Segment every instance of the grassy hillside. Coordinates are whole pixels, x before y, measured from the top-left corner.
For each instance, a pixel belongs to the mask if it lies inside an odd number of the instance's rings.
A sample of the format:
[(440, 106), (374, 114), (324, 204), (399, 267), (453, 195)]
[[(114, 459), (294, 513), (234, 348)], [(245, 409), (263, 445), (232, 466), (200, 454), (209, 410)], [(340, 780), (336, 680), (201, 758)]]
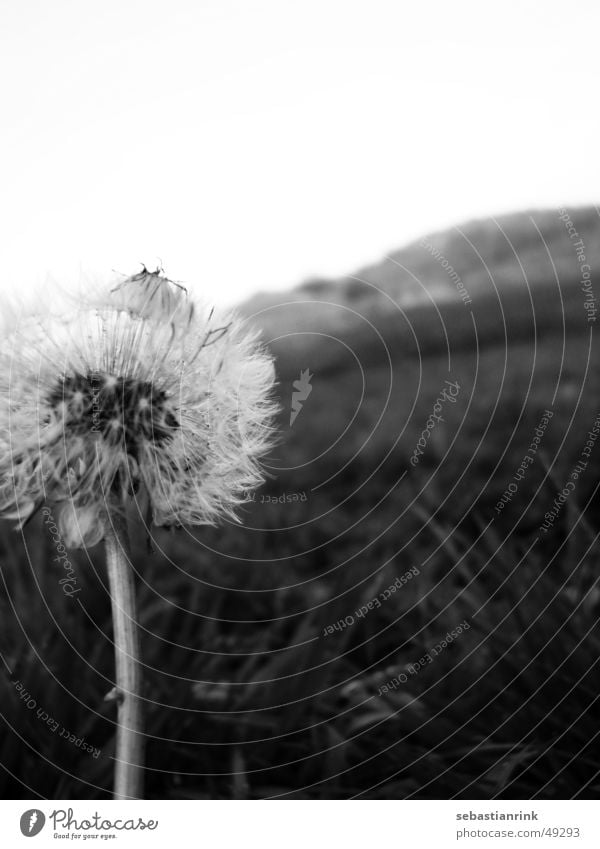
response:
[[(546, 514), (573, 474), (600, 411), (597, 343), (575, 275), (522, 288), (517, 284), (479, 293), (470, 306), (457, 299), (353, 316), (341, 333), (330, 317), (341, 303), (318, 310), (297, 303), (280, 325), (296, 334), (275, 341), (281, 406), (280, 441), (269, 460), (270, 479), (245, 506), (243, 526), (156, 533), (153, 554), (135, 537), (148, 702), (148, 795), (175, 798), (354, 797), (397, 798), (600, 797), (599, 723), (598, 493), (600, 446), (594, 446), (549, 531), (540, 530)], [(1, 544), (0, 649), (6, 665), (0, 677), (3, 731), (0, 740), (0, 791), (7, 797), (107, 797), (111, 784), (114, 708), (103, 700), (113, 683), (110, 613), (101, 549), (71, 557), (79, 592), (69, 599), (58, 584), (63, 572), (41, 523), (32, 522), (23, 537), (3, 528)], [(308, 368), (313, 389), (290, 427), (293, 382)], [(98, 757), (70, 741), (63, 728), (99, 751)], [(426, 431), (437, 402), (442, 420)], [(546, 411), (550, 411), (534, 449), (529, 452)], [(510, 501), (495, 509), (511, 483)], [(442, 396), (451, 384), (456, 396)]]
[(595, 207), (564, 210), (535, 210), (470, 222), (447, 231), (431, 234), (389, 255), (377, 263), (339, 280), (314, 279), (286, 293), (261, 293), (250, 299), (242, 308), (270, 339), (297, 330), (296, 314), (299, 306), (318, 326), (327, 323), (331, 333), (355, 332), (357, 315), (377, 322), (385, 317), (420, 304), (442, 305), (448, 302), (474, 304), (487, 295), (504, 298), (512, 289), (522, 292), (549, 284), (576, 285), (581, 276), (577, 250), (581, 248), (591, 269), (597, 269), (600, 264), (600, 217)]

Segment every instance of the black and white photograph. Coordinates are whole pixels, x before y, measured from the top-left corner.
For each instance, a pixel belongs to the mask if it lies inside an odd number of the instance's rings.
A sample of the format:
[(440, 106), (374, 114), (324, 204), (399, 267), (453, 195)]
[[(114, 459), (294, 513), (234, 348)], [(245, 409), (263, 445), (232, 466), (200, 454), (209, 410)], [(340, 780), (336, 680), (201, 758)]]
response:
[(489, 3), (234, 0), (0, 1), (0, 843), (120, 840), (125, 845), (299, 846), (529, 846), (538, 839), (578, 847), (600, 846), (600, 361), (599, 7), (593, 0)]

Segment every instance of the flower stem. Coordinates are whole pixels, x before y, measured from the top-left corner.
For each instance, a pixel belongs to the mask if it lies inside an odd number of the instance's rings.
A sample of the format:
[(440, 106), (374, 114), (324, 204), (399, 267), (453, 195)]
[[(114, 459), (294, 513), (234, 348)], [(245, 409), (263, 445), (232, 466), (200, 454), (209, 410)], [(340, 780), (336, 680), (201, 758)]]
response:
[(140, 643), (137, 622), (134, 577), (130, 559), (130, 552), (126, 521), (119, 509), (113, 509), (110, 513), (104, 540), (112, 611), (115, 652), (116, 678), (116, 688), (118, 705), (113, 798), (118, 799), (143, 798), (144, 743), (141, 690)]

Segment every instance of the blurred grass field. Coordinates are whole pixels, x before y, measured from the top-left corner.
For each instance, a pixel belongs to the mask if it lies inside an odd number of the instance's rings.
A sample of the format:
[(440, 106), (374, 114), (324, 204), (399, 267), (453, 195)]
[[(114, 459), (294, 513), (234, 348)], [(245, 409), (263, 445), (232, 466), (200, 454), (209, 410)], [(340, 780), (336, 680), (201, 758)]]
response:
[[(497, 298), (476, 301), (472, 319), (463, 304), (442, 311), (444, 333), (436, 329), (439, 311), (416, 311), (376, 325), (377, 339), (357, 333), (346, 348), (324, 336), (300, 348), (275, 342), (281, 403), (280, 440), (268, 461), (270, 479), (244, 507), (244, 525), (156, 532), (152, 554), (141, 532), (134, 539), (146, 681), (148, 747), (146, 788), (149, 798), (599, 798), (600, 652), (597, 532), (600, 446), (548, 534), (538, 528), (574, 466), (600, 408), (598, 355), (575, 288), (564, 294), (558, 311), (550, 287), (505, 298), (499, 318)], [(104, 697), (114, 684), (110, 608), (101, 549), (70, 553), (79, 592), (69, 599), (58, 584), (64, 573), (41, 521), (35, 519), (21, 536), (4, 524), (0, 541), (0, 648), (4, 662), (1, 675), (0, 791), (4, 797), (109, 798), (111, 788), (115, 709)], [(555, 413), (513, 500), (498, 515), (494, 507), (516, 472), (545, 409)], [(459, 382), (456, 404), (448, 404), (416, 468), (408, 462), (445, 380)], [(308, 367), (314, 388), (291, 429), (289, 423), (292, 382)], [(471, 626), (417, 673), (406, 672), (463, 620)], [(419, 573), (362, 617), (353, 615), (415, 566)], [(101, 752), (95, 759), (39, 718), (38, 710)], [(407, 682), (381, 694), (382, 687), (402, 673)], [(16, 688), (19, 681), (36, 704), (30, 709)], [(348, 618), (354, 621), (331, 631), (330, 626)]]

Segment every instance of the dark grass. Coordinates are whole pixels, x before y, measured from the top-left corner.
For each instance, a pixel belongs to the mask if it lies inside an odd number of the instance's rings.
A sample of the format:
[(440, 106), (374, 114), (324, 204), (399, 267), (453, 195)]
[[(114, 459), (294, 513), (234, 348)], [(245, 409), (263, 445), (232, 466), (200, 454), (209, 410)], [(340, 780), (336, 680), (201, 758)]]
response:
[[(152, 555), (138, 533), (135, 543), (148, 705), (147, 796), (179, 798), (597, 798), (600, 794), (599, 758), (598, 497), (600, 446), (550, 532), (541, 534), (538, 525), (573, 468), (600, 407), (598, 372), (587, 325), (551, 327), (547, 332), (485, 341), (485, 316), (478, 316), (481, 340), (460, 335), (461, 344), (419, 356), (389, 334), (390, 371), (386, 357), (366, 341), (346, 358), (324, 344), (279, 359), (282, 440), (270, 459), (272, 476), (245, 509), (245, 526), (156, 533)], [(65, 572), (40, 519), (20, 535), (5, 527), (1, 538), (0, 647), (5, 664), (1, 672), (0, 792), (6, 798), (36, 795), (51, 798), (108, 798), (111, 788), (115, 709), (104, 698), (114, 682), (110, 613), (101, 548), (70, 555), (80, 592), (68, 599), (58, 583)], [(445, 379), (461, 384), (457, 404), (448, 405), (417, 469), (407, 462)], [(512, 479), (545, 408), (556, 413), (513, 501), (497, 516), (493, 506)], [(401, 686), (379, 695), (381, 687), (420, 659), (463, 620), (471, 626)], [(419, 573), (386, 601), (349, 626), (326, 633), (415, 566)], [(312, 393), (290, 431), (291, 382), (307, 367), (314, 373)], [(38, 709), (101, 752), (97, 759), (62, 737), (37, 715)], [(20, 681), (37, 704), (29, 709), (14, 685)], [(266, 501), (301, 492), (307, 501)]]

